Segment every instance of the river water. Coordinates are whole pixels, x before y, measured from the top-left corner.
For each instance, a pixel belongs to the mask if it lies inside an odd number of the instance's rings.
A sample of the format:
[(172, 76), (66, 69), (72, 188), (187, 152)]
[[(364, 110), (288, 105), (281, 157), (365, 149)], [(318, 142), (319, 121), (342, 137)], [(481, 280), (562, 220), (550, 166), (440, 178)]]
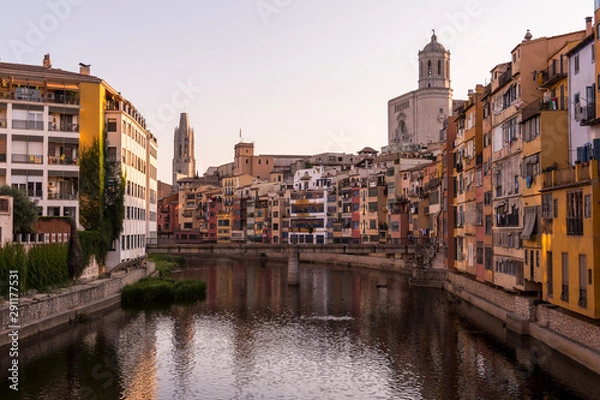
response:
[[(534, 340), (522, 338), (507, 331), (501, 322), (440, 290), (409, 287), (406, 276), (373, 270), (338, 268), (316, 265), (300, 266), (300, 286), (287, 287), (286, 265), (222, 260), (205, 261), (191, 258), (188, 269), (180, 275), (202, 279), (208, 283), (208, 296), (205, 302), (148, 310), (123, 310), (117, 307), (85, 323), (74, 324), (19, 342), (19, 392), (10, 391), (6, 372), (1, 373), (0, 399), (414, 399), (595, 399), (600, 391), (600, 380), (598, 376)], [(1, 371), (8, 371), (8, 349), (2, 348)]]

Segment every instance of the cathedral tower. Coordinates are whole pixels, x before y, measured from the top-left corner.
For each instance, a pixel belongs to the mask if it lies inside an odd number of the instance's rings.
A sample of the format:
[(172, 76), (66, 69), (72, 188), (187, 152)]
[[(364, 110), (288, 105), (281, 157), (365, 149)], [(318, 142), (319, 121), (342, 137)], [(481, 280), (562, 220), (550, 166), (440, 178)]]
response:
[(174, 129), (174, 146), (173, 169), (173, 186), (176, 186), (178, 179), (189, 177), (194, 177), (196, 172), (196, 165), (194, 153), (194, 131), (190, 125), (188, 113), (181, 113), (179, 126)]
[(450, 53), (437, 41), (437, 37), (434, 30), (431, 38), (431, 42), (427, 44), (419, 54), (419, 89), (434, 88), (450, 88)]
[(440, 44), (434, 31), (430, 40), (418, 54), (418, 89), (401, 95), (388, 101), (388, 145), (382, 149), (384, 153), (420, 149), (424, 145), (440, 142), (440, 130), (442, 129), (444, 120), (451, 115), (452, 107), (452, 90), (450, 84), (450, 52)]

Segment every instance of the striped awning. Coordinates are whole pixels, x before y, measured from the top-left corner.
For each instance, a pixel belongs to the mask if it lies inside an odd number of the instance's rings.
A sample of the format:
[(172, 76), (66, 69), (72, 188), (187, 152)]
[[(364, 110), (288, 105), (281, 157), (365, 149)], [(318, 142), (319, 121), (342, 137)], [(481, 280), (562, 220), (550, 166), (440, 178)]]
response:
[(521, 239), (528, 240), (529, 240), (533, 232), (535, 226), (537, 215), (537, 213), (533, 212), (529, 212), (531, 213), (525, 213), (524, 216), (524, 226), (523, 230), (521, 234)]

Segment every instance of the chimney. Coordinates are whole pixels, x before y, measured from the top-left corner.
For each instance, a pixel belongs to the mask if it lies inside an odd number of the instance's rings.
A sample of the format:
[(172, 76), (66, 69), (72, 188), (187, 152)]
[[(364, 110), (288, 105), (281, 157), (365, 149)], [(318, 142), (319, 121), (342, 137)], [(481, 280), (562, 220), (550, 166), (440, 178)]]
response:
[(90, 75), (90, 65), (92, 64), (85, 64), (80, 62), (79, 65), (80, 66), (79, 73), (85, 75)]
[(50, 56), (50, 54), (49, 53), (44, 55), (43, 63), (43, 67), (47, 68), (51, 68), (52, 66)]
[(585, 18), (586, 24), (586, 34), (585, 32), (586, 37), (592, 34), (592, 17), (587, 17)]
[(527, 29), (526, 34), (525, 34), (523, 42), (528, 41), (530, 41), (531, 40), (533, 36), (530, 31), (531, 30)]

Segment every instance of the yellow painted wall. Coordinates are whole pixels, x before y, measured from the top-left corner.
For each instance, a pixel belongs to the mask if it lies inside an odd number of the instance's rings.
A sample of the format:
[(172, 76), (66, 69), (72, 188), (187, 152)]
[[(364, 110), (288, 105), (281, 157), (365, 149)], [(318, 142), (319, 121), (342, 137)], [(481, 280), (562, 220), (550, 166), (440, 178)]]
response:
[[(542, 234), (543, 295), (544, 300), (583, 315), (593, 318), (600, 318), (600, 280), (598, 276), (600, 272), (600, 250), (600, 206), (598, 202), (600, 198), (600, 182), (593, 185), (589, 185), (556, 189), (552, 191), (553, 199), (558, 199), (558, 217), (553, 219), (553, 229), (552, 234)], [(592, 213), (590, 218), (583, 218), (583, 236), (566, 235), (567, 192), (582, 189), (585, 209), (585, 195), (591, 195)], [(579, 255), (586, 255), (587, 269), (592, 269), (592, 284), (587, 283), (587, 308), (578, 306), (580, 284), (579, 267)], [(568, 302), (561, 300), (562, 282), (562, 253), (567, 253), (569, 270), (568, 278), (569, 292)], [(547, 262), (547, 251), (552, 251), (553, 263), (553, 296), (549, 298), (547, 285), (548, 277)]]
[(94, 83), (82, 82), (80, 85), (80, 100), (81, 104), (80, 115), (80, 124), (81, 128), (80, 137), (80, 147), (85, 148), (90, 146), (94, 138), (101, 137), (104, 125), (104, 102), (106, 91), (104, 86), (99, 83)]

